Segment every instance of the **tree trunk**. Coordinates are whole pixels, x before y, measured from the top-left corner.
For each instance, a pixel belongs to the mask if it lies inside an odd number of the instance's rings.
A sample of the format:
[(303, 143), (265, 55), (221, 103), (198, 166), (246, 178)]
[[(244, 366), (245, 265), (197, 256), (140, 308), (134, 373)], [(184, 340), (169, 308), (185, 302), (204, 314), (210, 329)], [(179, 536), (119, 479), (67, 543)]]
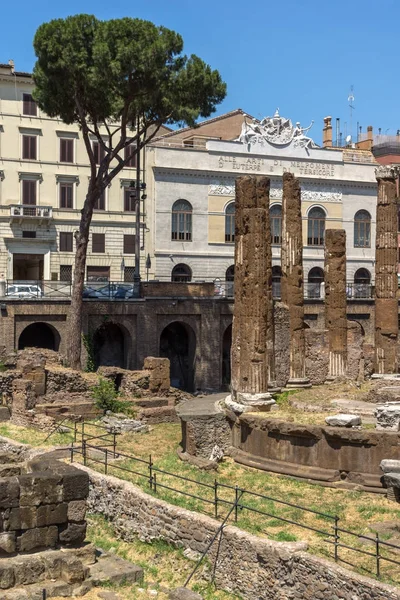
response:
[(94, 190), (89, 190), (81, 214), (81, 218), (79, 231), (76, 237), (76, 246), (75, 263), (72, 292), (70, 311), (68, 322), (68, 331), (67, 362), (72, 369), (81, 370), (81, 348), (82, 326), (83, 300), (82, 298), (85, 276), (86, 261), (90, 227), (92, 218), (94, 205), (99, 192)]

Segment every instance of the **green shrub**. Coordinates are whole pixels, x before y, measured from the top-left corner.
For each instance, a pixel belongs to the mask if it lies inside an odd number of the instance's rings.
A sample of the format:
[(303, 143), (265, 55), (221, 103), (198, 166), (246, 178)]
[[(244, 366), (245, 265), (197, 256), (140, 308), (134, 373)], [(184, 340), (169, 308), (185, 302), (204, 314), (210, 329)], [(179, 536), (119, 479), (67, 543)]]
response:
[(82, 334), (82, 338), (84, 347), (87, 353), (87, 359), (85, 371), (88, 372), (96, 372), (94, 353), (93, 337), (90, 333), (88, 334)]
[(106, 411), (119, 412), (123, 412), (126, 407), (124, 402), (120, 401), (120, 394), (116, 391), (114, 383), (111, 379), (100, 378), (98, 384), (93, 388), (92, 393), (96, 406), (105, 413)]

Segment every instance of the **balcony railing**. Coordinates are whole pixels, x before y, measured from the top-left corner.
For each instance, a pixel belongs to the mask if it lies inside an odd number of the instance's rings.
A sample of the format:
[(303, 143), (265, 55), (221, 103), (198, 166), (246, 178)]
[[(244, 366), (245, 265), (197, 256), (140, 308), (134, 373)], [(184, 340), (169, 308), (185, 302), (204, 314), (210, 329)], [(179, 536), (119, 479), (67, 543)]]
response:
[[(233, 299), (234, 295), (234, 282), (217, 279), (206, 278), (201, 280), (184, 282), (172, 282), (168, 279), (163, 281), (156, 280), (144, 281), (142, 286), (127, 282), (88, 281), (84, 283), (83, 299), (102, 301), (100, 300), (127, 301), (141, 296), (154, 295), (149, 288), (158, 283), (157, 295), (174, 296), (186, 295), (191, 296), (203, 296), (198, 288), (203, 282), (208, 284), (205, 296), (210, 297)], [(20, 280), (0, 281), (0, 297), (12, 299), (36, 299), (40, 298), (57, 299), (70, 299), (72, 292), (72, 282), (66, 281)], [(369, 300), (374, 298), (375, 288), (374, 284), (347, 282), (346, 287), (346, 296), (348, 300)], [(304, 300), (325, 300), (325, 282), (304, 282)], [(279, 300), (281, 296), (281, 281), (272, 281), (272, 293), (274, 300)], [(208, 288), (212, 283), (214, 288)]]
[(50, 220), (53, 216), (52, 211), (52, 207), (48, 206), (28, 205), (21, 204), (23, 205), (10, 205), (10, 214), (11, 220), (22, 220), (26, 219), (45, 220)]

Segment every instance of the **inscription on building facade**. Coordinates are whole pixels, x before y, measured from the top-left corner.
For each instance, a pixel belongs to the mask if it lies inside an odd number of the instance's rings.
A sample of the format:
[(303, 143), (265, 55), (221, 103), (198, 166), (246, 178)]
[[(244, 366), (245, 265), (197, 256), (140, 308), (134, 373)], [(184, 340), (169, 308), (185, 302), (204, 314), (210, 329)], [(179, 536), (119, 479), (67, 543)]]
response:
[(243, 159), (242, 157), (230, 156), (220, 156), (218, 159), (218, 165), (220, 169), (226, 169), (244, 172), (258, 172), (282, 174), (285, 172), (290, 172), (300, 176), (335, 177), (335, 166), (332, 164), (315, 161), (310, 162), (293, 160), (289, 161), (284, 161), (276, 159), (270, 160), (259, 158), (251, 158)]

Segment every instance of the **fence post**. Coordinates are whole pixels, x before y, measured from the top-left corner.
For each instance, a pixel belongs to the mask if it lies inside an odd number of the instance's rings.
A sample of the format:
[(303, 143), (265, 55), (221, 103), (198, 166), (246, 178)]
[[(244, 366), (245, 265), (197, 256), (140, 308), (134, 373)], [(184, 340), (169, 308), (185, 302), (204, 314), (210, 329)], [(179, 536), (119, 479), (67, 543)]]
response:
[(339, 540), (338, 529), (338, 525), (339, 517), (335, 516), (334, 534), (335, 538), (334, 547), (335, 548), (334, 552), (334, 556), (336, 563), (338, 560), (338, 548)]
[(237, 485), (235, 487), (235, 522), (237, 522), (238, 518), (238, 507), (239, 493), (239, 489)]
[(215, 479), (214, 484), (214, 500), (215, 514), (215, 518), (218, 518), (218, 483), (217, 479)]
[(82, 448), (83, 454), (84, 466), (86, 466), (87, 459), (86, 454), (86, 441), (84, 438), (82, 441)]
[(157, 480), (156, 473), (154, 473), (153, 478), (154, 492), (157, 493)]
[(74, 421), (74, 442), (76, 442), (77, 438), (77, 421)]
[(86, 422), (82, 421), (81, 434), (81, 441), (83, 445), (84, 433), (84, 427), (85, 423)]
[(74, 442), (72, 442), (70, 450), (70, 462), (73, 463), (74, 455)]
[(150, 453), (149, 458), (149, 482), (150, 490), (154, 489), (153, 488), (153, 475), (152, 468), (153, 464), (152, 461), (152, 457)]
[(378, 533), (376, 533), (376, 574), (379, 579), (380, 577), (380, 546), (379, 544), (380, 542)]
[(113, 434), (113, 457), (115, 460), (116, 456), (116, 433), (114, 429)]
[(105, 448), (105, 472), (106, 476), (108, 472), (108, 450), (109, 449)]

